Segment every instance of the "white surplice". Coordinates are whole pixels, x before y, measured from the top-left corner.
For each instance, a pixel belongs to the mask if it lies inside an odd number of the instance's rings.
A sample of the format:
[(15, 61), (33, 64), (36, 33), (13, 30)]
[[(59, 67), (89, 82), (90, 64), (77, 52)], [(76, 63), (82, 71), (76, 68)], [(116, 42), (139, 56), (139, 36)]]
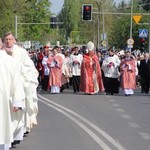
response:
[(11, 50), (12, 51), (12, 55), (15, 59), (17, 62), (21, 64), (21, 73), (24, 86), (25, 94), (26, 97), (25, 102), (26, 106), (25, 113), (25, 130), (31, 131), (30, 130), (33, 124), (37, 124), (36, 115), (37, 117), (38, 109), (38, 104), (37, 91), (36, 91), (38, 84), (38, 72), (35, 67), (33, 62), (30, 58), (28, 52), (24, 49), (16, 45), (14, 45)]
[[(5, 149), (5, 144), (7, 144), (13, 142), (13, 134), (16, 127), (13, 122), (12, 119), (12, 114), (16, 112), (11, 111), (13, 107), (19, 107), (23, 109), (24, 107), (24, 103), (23, 103), (25, 96), (23, 88), (23, 86), (20, 81), (21, 81), (21, 77), (18, 67), (19, 69), (19, 66), (15, 60), (15, 59), (8, 55), (7, 54), (4, 50), (0, 50), (0, 147)], [(20, 111), (19, 109), (18, 113)]]

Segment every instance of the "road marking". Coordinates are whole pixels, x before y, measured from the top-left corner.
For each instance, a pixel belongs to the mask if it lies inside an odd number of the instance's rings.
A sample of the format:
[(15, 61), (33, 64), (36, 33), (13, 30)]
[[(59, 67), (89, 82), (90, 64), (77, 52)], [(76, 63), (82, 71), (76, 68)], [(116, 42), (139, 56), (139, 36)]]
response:
[(116, 100), (110, 99), (108, 100), (113, 103), (114, 102), (116, 102)]
[(140, 132), (139, 134), (141, 135), (143, 139), (148, 140), (150, 140), (150, 134), (148, 133)]
[(103, 150), (111, 150), (111, 148), (106, 145), (97, 135), (88, 128), (75, 118), (73, 117), (68, 113), (61, 109), (57, 107), (42, 100), (40, 100), (41, 102), (46, 104), (48, 106), (56, 110), (70, 119), (80, 126), (82, 129), (92, 137), (94, 141), (96, 141)]
[(126, 111), (120, 108), (117, 108), (117, 111), (120, 112), (124, 112)]
[(129, 122), (129, 125), (134, 128), (140, 128), (140, 127), (137, 123), (131, 122)]
[(37, 96), (39, 97), (43, 100), (47, 101), (47, 102), (52, 104), (55, 105), (55, 106), (60, 108), (73, 115), (77, 117), (86, 123), (98, 132), (104, 137), (113, 145), (119, 150), (125, 150), (125, 149), (119, 142), (115, 140), (109, 135), (104, 131), (94, 124), (89, 121), (85, 118), (83, 117), (71, 110), (56, 103), (52, 101), (47, 99), (40, 95)]
[(124, 114), (121, 114), (122, 117), (126, 119), (132, 119), (132, 117), (128, 115)]
[(119, 107), (121, 105), (117, 104), (111, 104), (115, 107)]

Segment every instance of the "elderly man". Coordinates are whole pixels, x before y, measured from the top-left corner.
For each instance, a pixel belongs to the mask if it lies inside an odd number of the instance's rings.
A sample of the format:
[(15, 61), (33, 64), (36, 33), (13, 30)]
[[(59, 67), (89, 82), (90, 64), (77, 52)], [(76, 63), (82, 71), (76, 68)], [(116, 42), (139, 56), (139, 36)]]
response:
[(87, 94), (91, 95), (96, 94), (100, 91), (104, 91), (104, 88), (102, 78), (101, 71), (98, 58), (96, 54), (94, 52), (94, 42), (93, 44), (90, 40), (87, 45), (88, 53), (84, 54), (83, 59), (81, 66), (81, 75), (80, 90), (84, 92), (86, 94)]
[(26, 115), (25, 122), (25, 131), (29, 132), (31, 128), (34, 124), (37, 124), (36, 116), (38, 111), (36, 89), (38, 85), (38, 79), (37, 81), (38, 75), (38, 73), (35, 67), (33, 62), (30, 58), (26, 50), (16, 45), (16, 41), (14, 35), (10, 32), (9, 32), (5, 34), (4, 38), (4, 42), (5, 46), (4, 48), (8, 54), (15, 58), (16, 61), (21, 65), (21, 69), (20, 70), (22, 78), (24, 85), (24, 89), (26, 98), (25, 103), (26, 101), (26, 110), (25, 117)]
[[(0, 50), (0, 81), (1, 81), (0, 86), (0, 130), (0, 150), (9, 150), (10, 144), (11, 143), (14, 141), (14, 135), (13, 135), (17, 127), (13, 120), (16, 113), (19, 113), (24, 107), (24, 100), (25, 96), (24, 93), (23, 86), (20, 81), (21, 79), (20, 73), (18, 69), (19, 66), (18, 65), (14, 58), (8, 55), (7, 54), (4, 50)], [(0, 40), (0, 49), (2, 48), (2, 43)], [(19, 123), (18, 121), (17, 124)]]
[(141, 78), (141, 93), (149, 94), (147, 93), (149, 93), (150, 83), (150, 57), (148, 53), (145, 53), (144, 55), (144, 59), (140, 61), (139, 73)]

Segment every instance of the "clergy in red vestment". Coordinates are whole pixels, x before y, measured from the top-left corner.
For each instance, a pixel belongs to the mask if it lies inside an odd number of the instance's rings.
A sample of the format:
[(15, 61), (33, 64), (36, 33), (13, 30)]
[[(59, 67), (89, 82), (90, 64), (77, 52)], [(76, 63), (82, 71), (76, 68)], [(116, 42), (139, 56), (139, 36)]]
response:
[(86, 94), (92, 94), (90, 95), (98, 93), (100, 91), (104, 91), (104, 88), (102, 78), (100, 66), (99, 61), (97, 56), (94, 52), (94, 43), (93, 43), (90, 41), (87, 45), (87, 49), (88, 51), (85, 55), (84, 53), (83, 60), (81, 66), (81, 77), (80, 90), (84, 92)]
[(57, 46), (53, 48), (53, 54), (50, 56), (49, 57), (47, 62), (48, 66), (50, 69), (49, 84), (51, 89), (51, 93), (55, 94), (56, 93), (60, 93), (60, 88), (62, 85), (61, 81), (62, 73), (62, 66), (63, 62), (62, 57), (58, 54), (58, 50)]
[(131, 52), (130, 51), (126, 51), (125, 54), (125, 58), (123, 59), (122, 60), (120, 68), (122, 77), (121, 80), (122, 78), (121, 84), (122, 82), (122, 87), (125, 93), (125, 96), (131, 96), (129, 95), (134, 94), (134, 90), (136, 87), (136, 62), (133, 56), (131, 56)]

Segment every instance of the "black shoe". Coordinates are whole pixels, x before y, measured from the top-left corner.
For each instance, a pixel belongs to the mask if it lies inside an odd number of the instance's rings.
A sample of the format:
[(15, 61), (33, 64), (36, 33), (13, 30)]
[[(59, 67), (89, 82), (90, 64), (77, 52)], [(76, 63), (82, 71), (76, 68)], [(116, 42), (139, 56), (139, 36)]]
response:
[(131, 94), (125, 94), (125, 96), (131, 96)]
[(16, 148), (16, 145), (13, 143), (11, 143), (11, 147), (8, 149)]
[(13, 145), (20, 144), (20, 140), (15, 140), (13, 143), (15, 144)]
[(23, 134), (29, 134), (31, 132), (27, 131)]

